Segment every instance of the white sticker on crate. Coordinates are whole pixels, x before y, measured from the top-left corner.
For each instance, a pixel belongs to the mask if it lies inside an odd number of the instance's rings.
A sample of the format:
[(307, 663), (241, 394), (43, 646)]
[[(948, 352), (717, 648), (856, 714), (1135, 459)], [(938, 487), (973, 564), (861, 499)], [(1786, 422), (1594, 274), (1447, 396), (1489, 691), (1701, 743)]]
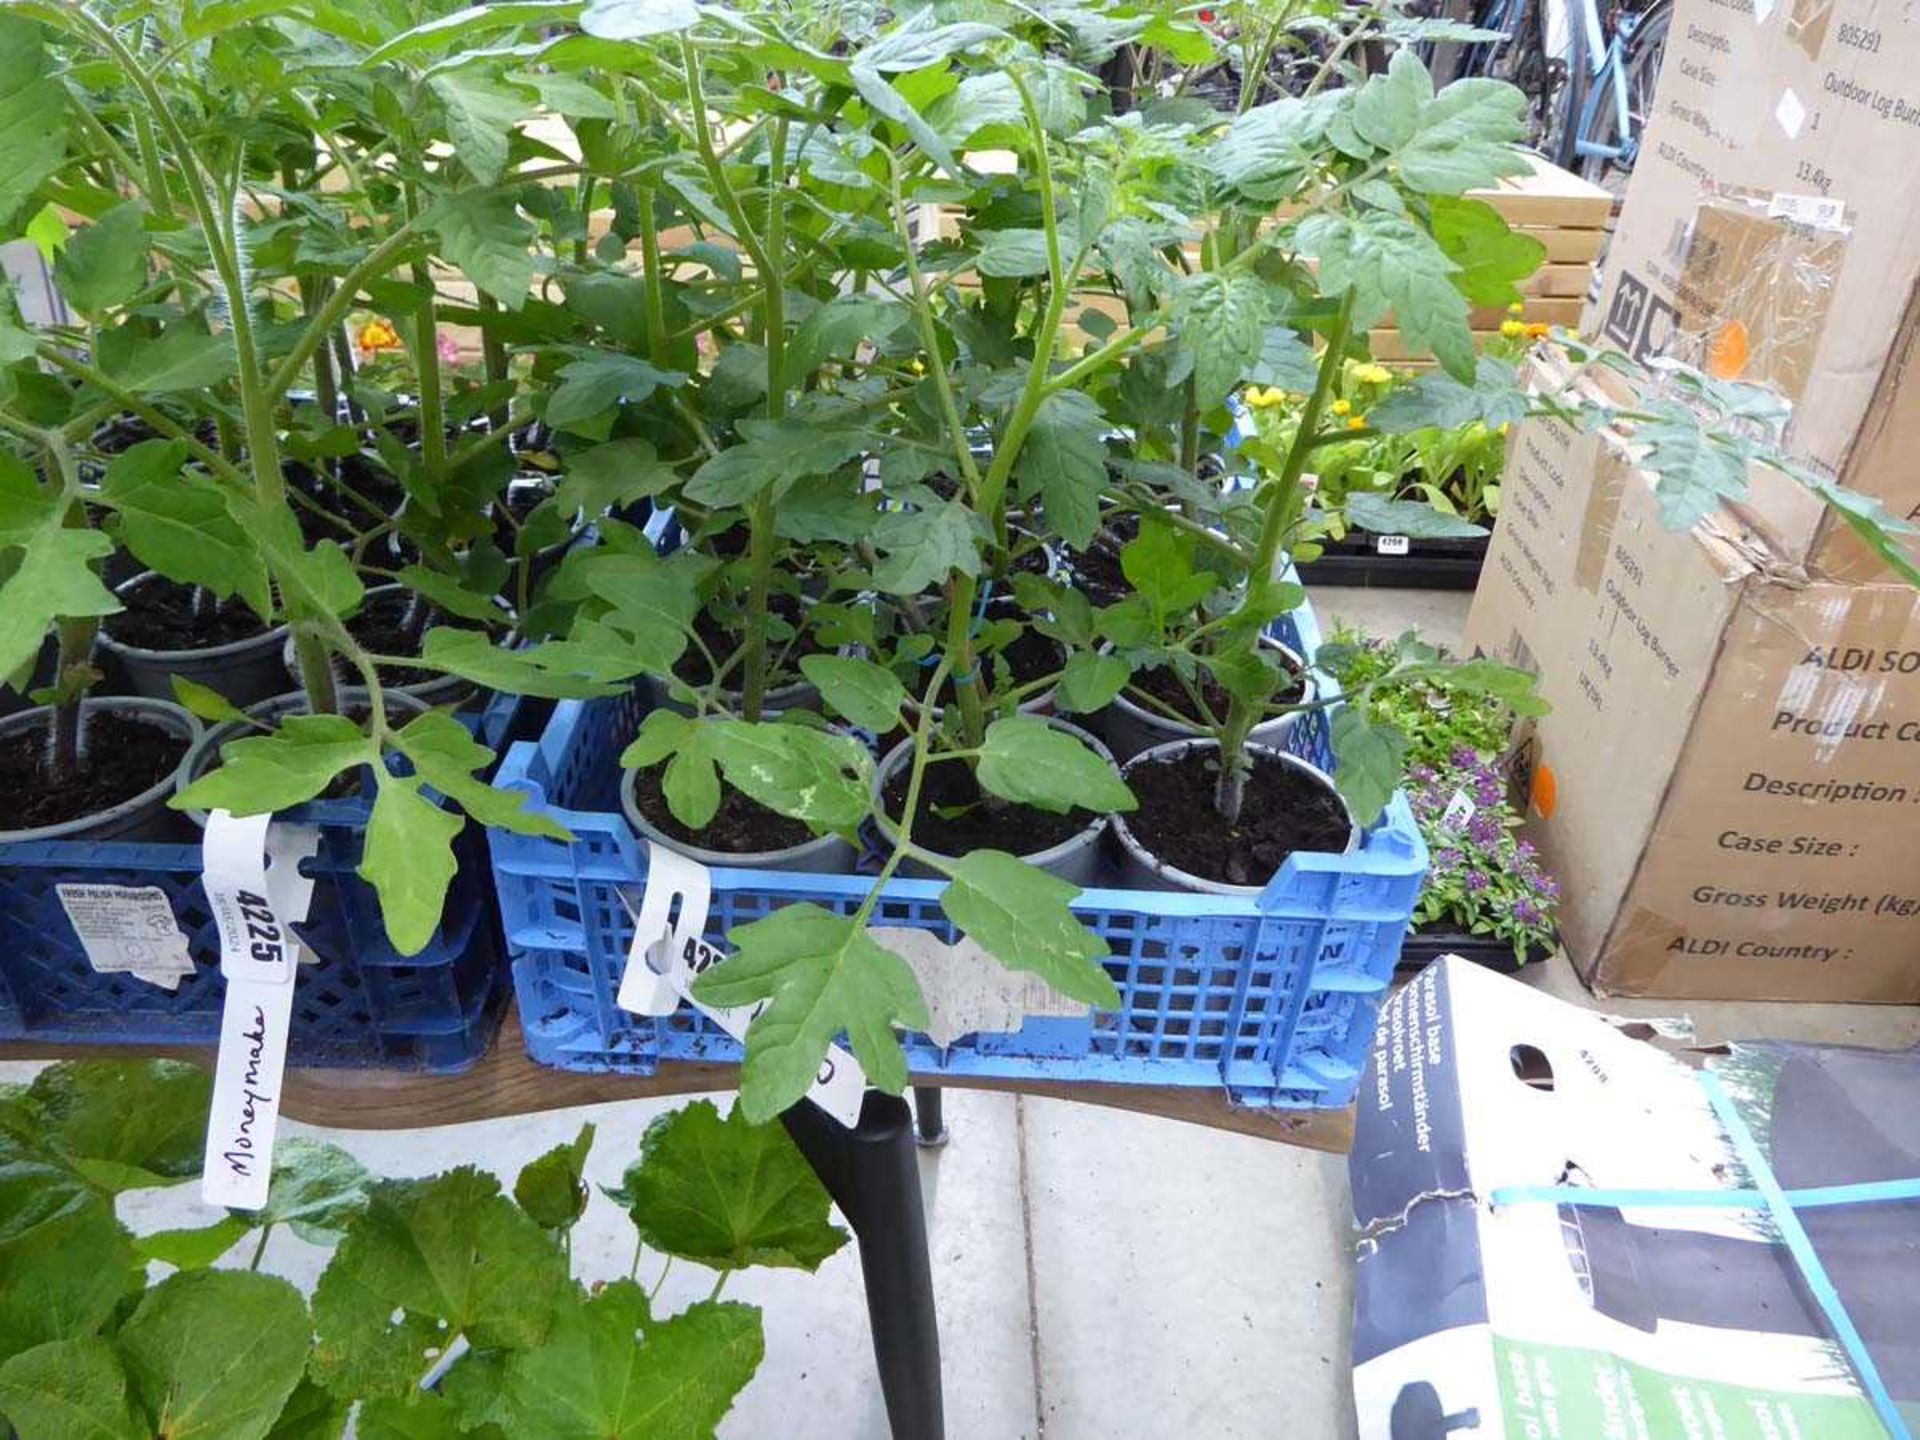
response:
[(1824, 230), (1840, 230), (1844, 223), (1844, 202), (1840, 199), (1823, 196), (1775, 192), (1770, 199), (1768, 213), (1771, 218), (1785, 218), (1797, 223)]
[(1031, 1017), (1079, 1018), (1088, 1015), (1091, 1006), (1059, 993), (1034, 974), (1010, 970), (968, 937), (950, 945), (928, 930), (908, 927), (870, 927), (869, 934), (875, 941), (904, 959), (920, 984), (930, 1018), (925, 1034), (942, 1048), (971, 1033), (1014, 1033)]
[(195, 972), (186, 936), (179, 928), (167, 893), (157, 886), (129, 886), (75, 883), (56, 884), (56, 893), (92, 968), (99, 973), (127, 973), (171, 991), (176, 989), (181, 979)]
[(1805, 105), (1792, 88), (1788, 87), (1784, 91), (1774, 110), (1776, 120), (1784, 134), (1790, 139), (1797, 139), (1805, 123), (1808, 113)]
[(300, 862), (317, 852), (318, 828), (273, 824), (271, 814), (240, 818), (218, 808), (209, 814), (203, 845), (203, 886), (220, 936), (222, 973), (226, 986), (204, 1156), (201, 1194), (205, 1203), (241, 1209), (261, 1209), (267, 1201), (301, 945), (291, 926), (307, 917), (314, 881), (300, 873)]
[(1407, 556), (1410, 552), (1410, 537), (1403, 535), (1381, 535), (1376, 538), (1375, 545), (1376, 553), (1385, 556)]
[(1465, 828), (1477, 812), (1477, 805), (1464, 789), (1457, 789), (1446, 806), (1441, 819), (1441, 828), (1456, 832)]
[[(740, 1007), (714, 1007), (695, 998), (691, 988), (699, 975), (728, 957), (701, 938), (710, 908), (711, 876), (704, 865), (650, 841), (646, 890), (637, 909), (622, 895), (634, 915), (635, 932), (615, 1002), (633, 1014), (668, 1015), (682, 999), (744, 1045), (749, 1027), (768, 1002)], [(830, 1045), (807, 1098), (849, 1129), (858, 1123), (867, 1087), (864, 1071), (855, 1058), (840, 1045)]]

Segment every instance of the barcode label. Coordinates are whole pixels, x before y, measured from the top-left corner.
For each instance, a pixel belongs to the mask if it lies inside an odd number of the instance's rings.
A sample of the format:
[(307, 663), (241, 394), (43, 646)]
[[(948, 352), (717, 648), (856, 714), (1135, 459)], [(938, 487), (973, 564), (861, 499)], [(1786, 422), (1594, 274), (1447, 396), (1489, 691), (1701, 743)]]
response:
[(1410, 551), (1410, 538), (1404, 535), (1382, 535), (1377, 537), (1375, 543), (1376, 553), (1386, 556), (1406, 556)]
[(1841, 200), (1822, 196), (1789, 194), (1777, 191), (1771, 198), (1768, 214), (1772, 218), (1784, 218), (1816, 229), (1835, 230), (1843, 228), (1844, 216), (1844, 204)]

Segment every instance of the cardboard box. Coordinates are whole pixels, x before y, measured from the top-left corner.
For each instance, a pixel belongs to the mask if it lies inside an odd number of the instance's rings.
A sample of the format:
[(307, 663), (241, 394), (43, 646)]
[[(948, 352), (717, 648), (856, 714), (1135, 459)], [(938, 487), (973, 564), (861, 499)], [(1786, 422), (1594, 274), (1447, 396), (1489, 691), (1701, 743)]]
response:
[[(1838, 1341), (1771, 1218), (1759, 1210), (1674, 1204), (1665, 1191), (1714, 1198), (1755, 1183), (1751, 1157), (1787, 1190), (1905, 1179), (1920, 1173), (1920, 1055), (1780, 1044), (1738, 1045), (1712, 1065), (1734, 1119), (1726, 1120), (1691, 1067), (1701, 1057), (1671, 1054), (1591, 1013), (1449, 956), (1387, 1001), (1358, 1103), (1350, 1172), (1358, 1243), (1353, 1380), (1360, 1440), (1880, 1440), (1886, 1433), (1847, 1347)], [(1920, 1201), (1806, 1207), (1796, 1212), (1893, 1406), (1911, 1416), (1920, 1397), (1920, 1295), (1911, 1260), (1920, 1248)], [(1569, 1203), (1596, 1189), (1615, 1190), (1614, 1204)]]
[[(1716, 373), (1775, 384), (1796, 402), (1788, 447), (1903, 515), (1920, 517), (1920, 380), (1915, 340), (1920, 325), (1920, 14), (1891, 0), (1677, 0), (1654, 109), (1585, 331), (1641, 357), (1669, 354)], [(1884, 573), (1883, 562), (1827, 516), (1796, 555), (1836, 578), (1870, 579)]]
[(1912, 1003), (1920, 999), (1920, 594), (1905, 584), (1811, 580), (1775, 550), (1764, 515), (1730, 509), (1688, 533), (1663, 529), (1650, 477), (1635, 468), (1618, 438), (1534, 420), (1511, 436), (1501, 512), (1466, 630), (1468, 648), (1534, 669), (1553, 712), (1537, 721), (1522, 756), (1530, 767), (1529, 826), (1563, 888), (1561, 930), (1572, 960), (1595, 987), (1616, 994)]

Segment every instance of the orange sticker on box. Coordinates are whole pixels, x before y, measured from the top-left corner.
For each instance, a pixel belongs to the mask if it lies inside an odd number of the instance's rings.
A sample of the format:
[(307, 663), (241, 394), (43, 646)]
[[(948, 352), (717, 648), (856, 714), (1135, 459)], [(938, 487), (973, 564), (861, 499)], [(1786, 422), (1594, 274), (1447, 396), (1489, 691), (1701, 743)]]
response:
[(1541, 761), (1534, 769), (1530, 787), (1530, 801), (1533, 809), (1542, 818), (1551, 819), (1557, 806), (1557, 779), (1551, 766)]
[(1724, 380), (1736, 380), (1746, 372), (1751, 356), (1749, 331), (1745, 323), (1737, 319), (1730, 319), (1719, 328), (1708, 349), (1707, 368), (1712, 377)]

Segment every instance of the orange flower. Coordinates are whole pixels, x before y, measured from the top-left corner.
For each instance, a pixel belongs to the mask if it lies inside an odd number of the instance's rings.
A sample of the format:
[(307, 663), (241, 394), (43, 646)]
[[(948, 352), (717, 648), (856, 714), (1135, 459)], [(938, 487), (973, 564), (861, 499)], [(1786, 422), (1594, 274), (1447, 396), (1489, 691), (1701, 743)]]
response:
[(1525, 333), (1528, 339), (1539, 339), (1547, 337), (1551, 332), (1551, 325), (1547, 323), (1536, 323), (1525, 324)]
[(357, 345), (363, 356), (370, 359), (382, 351), (400, 349), (403, 343), (398, 333), (391, 323), (381, 318), (374, 318), (363, 325), (357, 337)]

